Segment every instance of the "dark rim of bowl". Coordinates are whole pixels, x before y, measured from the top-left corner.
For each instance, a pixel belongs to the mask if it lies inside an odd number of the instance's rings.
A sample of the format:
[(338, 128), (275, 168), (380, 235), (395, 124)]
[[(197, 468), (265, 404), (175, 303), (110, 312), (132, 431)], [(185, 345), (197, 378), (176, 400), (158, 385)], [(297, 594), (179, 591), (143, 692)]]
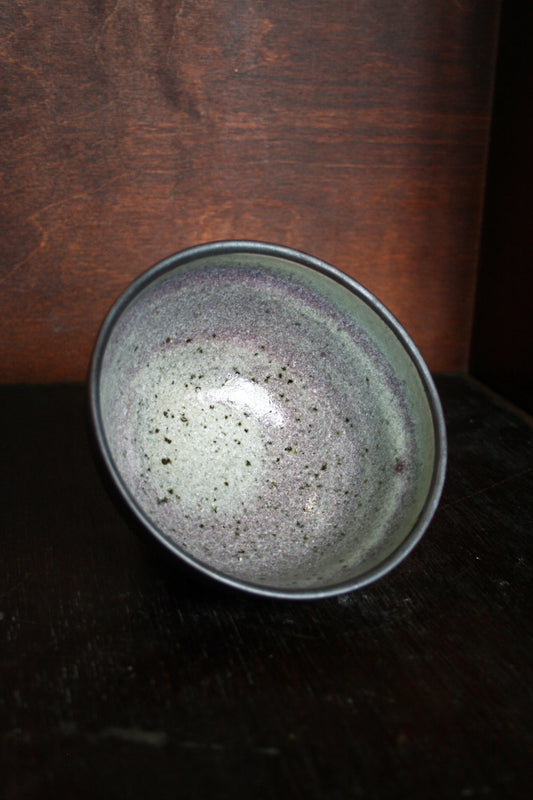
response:
[[(169, 256), (148, 269), (130, 284), (108, 311), (98, 334), (90, 364), (88, 382), (90, 415), (98, 447), (107, 469), (122, 498), (137, 518), (152, 535), (172, 553), (200, 572), (231, 587), (266, 597), (289, 599), (318, 599), (338, 595), (361, 588), (382, 577), (398, 565), (412, 550), (424, 534), (438, 506), (445, 479), (447, 456), (446, 428), (439, 396), (428, 368), (415, 344), (395, 317), (377, 298), (354, 279), (335, 267), (315, 257), (284, 246), (263, 242), (243, 240), (228, 240), (198, 245)], [(152, 282), (178, 266), (211, 256), (227, 256), (236, 254), (251, 254), (284, 259), (328, 276), (358, 296), (387, 324), (408, 353), (417, 370), (426, 394), (434, 425), (435, 455), (433, 474), (426, 499), (416, 523), (400, 545), (377, 566), (352, 579), (330, 586), (304, 589), (274, 588), (232, 577), (194, 558), (164, 536), (139, 505), (124, 482), (111, 454), (105, 434), (100, 405), (99, 388), (104, 353), (114, 326), (127, 306)]]

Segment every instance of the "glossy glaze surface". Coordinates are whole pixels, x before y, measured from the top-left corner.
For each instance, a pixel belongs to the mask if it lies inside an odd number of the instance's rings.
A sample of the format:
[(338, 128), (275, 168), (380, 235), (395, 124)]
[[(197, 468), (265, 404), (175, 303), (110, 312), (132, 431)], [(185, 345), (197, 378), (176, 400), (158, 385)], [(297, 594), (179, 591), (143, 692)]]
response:
[(102, 420), (113, 461), (132, 498), (166, 542), (196, 562), (236, 581), (283, 591), (310, 591), (342, 584), (373, 569), (398, 548), (419, 519), (433, 475), (435, 452), (430, 408), (418, 373), (389, 327), (362, 300), (327, 276), (281, 260), (236, 256), (166, 271), (128, 303), (109, 336), (102, 366)]

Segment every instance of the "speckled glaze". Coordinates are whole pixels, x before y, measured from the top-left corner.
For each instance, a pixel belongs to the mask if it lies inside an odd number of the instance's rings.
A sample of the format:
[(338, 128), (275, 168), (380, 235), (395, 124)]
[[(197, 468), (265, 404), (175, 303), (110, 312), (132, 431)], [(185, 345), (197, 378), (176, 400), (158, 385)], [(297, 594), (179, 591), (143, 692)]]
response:
[(195, 248), (161, 263), (133, 284), (110, 313), (96, 345), (90, 381), (93, 416), (99, 444), (115, 481), (139, 517), (160, 540), (191, 564), (228, 583), (263, 594), (292, 597), (320, 596), (354, 589), (388, 570), (408, 552), (425, 528), (439, 498), (444, 472), (445, 446), (441, 409), (430, 377), (412, 343), (385, 309), (357, 284), (329, 266), (294, 251), (258, 243), (229, 242)]

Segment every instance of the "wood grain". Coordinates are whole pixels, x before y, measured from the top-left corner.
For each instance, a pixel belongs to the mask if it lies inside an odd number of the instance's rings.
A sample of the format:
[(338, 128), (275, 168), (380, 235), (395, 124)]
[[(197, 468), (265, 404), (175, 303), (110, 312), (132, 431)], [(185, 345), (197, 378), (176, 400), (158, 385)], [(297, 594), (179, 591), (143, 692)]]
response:
[(104, 488), (86, 436), (85, 390), (80, 386), (0, 387), (1, 419), (10, 420), (3, 435), (0, 483), (4, 489), (0, 577), (0, 789), (5, 800), (179, 797), (212, 800), (313, 800), (357, 798), (454, 800), (460, 797), (530, 799), (533, 757), (532, 724), (533, 426), (466, 379), (442, 378), (438, 382), (448, 428), (450, 454), (447, 481), (439, 510), (421, 542), (402, 564), (378, 582), (350, 595), (313, 602), (273, 601), (219, 588), (166, 558), (137, 535)]
[(189, 245), (225, 238), (255, 238), (299, 248), (346, 270), (380, 297), (407, 327), (433, 370), (465, 368), (469, 345), (489, 125), (499, 0), (476, 2), (380, 0), (336, 3), (334, 11), (320, 0), (280, 3), (238, 0), (65, 3), (52, 5), (44, 0), (20, 0), (2, 7), (0, 22), (0, 78), (3, 91), (0, 107), (0, 377), (6, 381), (43, 381), (83, 379), (96, 331), (110, 304), (133, 278), (164, 256)]

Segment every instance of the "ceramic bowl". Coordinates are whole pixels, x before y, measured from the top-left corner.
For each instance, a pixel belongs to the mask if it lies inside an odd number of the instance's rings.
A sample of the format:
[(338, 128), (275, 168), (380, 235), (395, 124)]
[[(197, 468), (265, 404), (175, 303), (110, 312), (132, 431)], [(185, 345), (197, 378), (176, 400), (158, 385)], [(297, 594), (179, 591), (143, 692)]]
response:
[(326, 597), (364, 586), (395, 567), (420, 539), (437, 506), (444, 478), (446, 454), (445, 428), (439, 399), (427, 368), (408, 335), (381, 303), (353, 279), (320, 260), (284, 247), (255, 242), (231, 241), (198, 246), (167, 258), (134, 281), (109, 312), (95, 345), (90, 374), (90, 402), (97, 442), (113, 481), (136, 516), (163, 545), (193, 567), (229, 585), (262, 595), (292, 598)]

